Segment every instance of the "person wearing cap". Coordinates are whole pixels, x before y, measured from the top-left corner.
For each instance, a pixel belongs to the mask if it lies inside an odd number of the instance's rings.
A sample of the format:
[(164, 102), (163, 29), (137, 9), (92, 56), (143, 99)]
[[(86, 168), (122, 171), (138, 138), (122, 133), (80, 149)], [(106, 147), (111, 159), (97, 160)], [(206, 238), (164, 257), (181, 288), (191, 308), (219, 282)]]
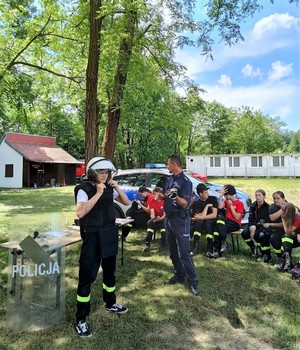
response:
[(181, 158), (177, 155), (174, 154), (168, 157), (167, 168), (172, 174), (168, 179), (165, 185), (164, 190), (165, 194), (164, 209), (166, 213), (166, 234), (170, 256), (174, 269), (174, 275), (164, 283), (171, 285), (174, 285), (178, 283), (184, 283), (186, 277), (191, 291), (195, 295), (199, 295), (200, 293), (198, 285), (199, 283), (192, 257), (190, 255), (190, 243), (189, 239), (190, 235), (190, 220), (189, 209), (192, 193), (192, 183), (184, 173), (183, 171)]
[(125, 205), (131, 204), (125, 193), (121, 190), (116, 181), (112, 180), (111, 174), (117, 170), (111, 161), (102, 157), (94, 157), (87, 163), (85, 181), (75, 187), (76, 214), (79, 220), (82, 243), (79, 262), (79, 278), (77, 290), (77, 299), (76, 322), (75, 329), (77, 334), (81, 337), (90, 337), (92, 334), (86, 319), (90, 312), (91, 286), (96, 279), (100, 265), (100, 263), (103, 271), (103, 282), (102, 295), (107, 311), (118, 314), (125, 314), (128, 310), (126, 307), (116, 302), (115, 282), (116, 257), (118, 250), (118, 229), (115, 223), (114, 199)]
[(159, 187), (155, 187), (153, 191), (153, 197), (148, 203), (148, 207), (150, 216), (150, 220), (147, 223), (147, 233), (145, 241), (144, 253), (149, 252), (150, 250), (153, 235), (157, 229), (161, 234), (161, 246), (160, 244), (161, 249), (165, 249), (166, 247), (165, 219), (166, 215), (164, 211), (164, 198), (163, 189)]
[[(244, 206), (242, 202), (236, 198), (236, 190), (234, 186), (229, 184), (224, 186), (221, 191), (218, 201), (218, 209), (220, 210), (225, 209), (226, 211), (225, 218), (218, 218), (217, 222), (219, 235), (214, 237), (214, 252), (211, 257), (213, 258), (217, 258), (221, 257), (223, 252), (226, 252), (226, 239), (228, 233), (240, 230), (244, 210)], [(225, 197), (225, 201), (223, 203), (223, 197)]]
[(213, 252), (213, 236), (217, 234), (216, 229), (216, 220), (218, 212), (218, 206), (217, 201), (215, 197), (209, 195), (208, 188), (205, 184), (199, 183), (196, 188), (197, 194), (199, 195), (199, 199), (195, 203), (195, 214), (192, 220), (194, 223), (194, 227), (192, 249), (191, 255), (195, 255), (199, 253), (200, 247), (200, 239), (201, 235), (205, 232), (206, 233), (207, 245), (206, 256), (210, 257)]

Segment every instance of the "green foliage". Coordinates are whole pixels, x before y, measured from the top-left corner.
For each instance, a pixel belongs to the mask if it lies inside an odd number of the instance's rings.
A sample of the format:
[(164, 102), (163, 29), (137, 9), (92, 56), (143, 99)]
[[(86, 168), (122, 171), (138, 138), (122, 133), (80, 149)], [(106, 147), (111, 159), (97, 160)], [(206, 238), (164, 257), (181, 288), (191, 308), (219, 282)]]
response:
[(195, 135), (193, 141), (192, 153), (209, 154), (246, 154), (269, 153), (280, 151), (285, 151), (287, 142), (289, 144), (289, 136), (283, 128), (284, 124), (279, 118), (273, 118), (263, 115), (261, 111), (255, 111), (248, 107), (244, 107), (239, 109), (227, 108), (216, 102), (206, 104), (205, 110), (201, 111), (198, 116), (194, 121)]
[[(101, 52), (98, 87), (98, 104), (101, 117), (99, 123), (100, 130), (98, 144), (102, 142), (107, 121), (107, 115), (114, 90), (115, 78), (118, 65), (123, 59), (120, 43), (129, 37), (127, 26), (130, 13), (135, 12), (134, 33), (132, 37), (132, 50), (129, 64), (120, 69), (127, 74), (127, 82), (118, 86), (124, 93), (117, 106), (122, 109), (115, 155), (122, 167), (141, 166), (150, 161), (164, 161), (169, 153), (253, 153), (272, 152), (276, 150), (300, 150), (297, 136), (292, 136), (292, 143), (289, 147), (290, 135), (285, 132), (279, 119), (264, 116), (260, 111), (252, 111), (250, 107), (239, 110), (229, 109), (217, 103), (204, 103), (199, 90), (185, 75), (185, 68), (175, 61), (175, 49), (190, 45), (201, 45), (204, 53), (209, 54), (216, 34), (230, 45), (241, 39), (240, 23), (260, 8), (258, 1), (210, 1), (203, 5), (203, 13), (207, 15), (207, 21), (199, 21), (195, 18), (196, 0), (133, 1), (119, 0), (113, 1), (103, 0), (99, 15), (104, 19), (99, 43)], [(89, 1), (25, 0), (1, 0), (0, 8), (0, 134), (10, 131), (56, 136), (58, 143), (78, 159), (84, 156), (85, 73), (88, 60), (89, 26)], [(186, 92), (184, 98), (177, 90), (178, 86)], [(186, 32), (194, 33), (194, 40), (186, 36)], [(295, 0), (289, 3), (299, 3)]]
[(288, 147), (288, 151), (291, 152), (300, 152), (300, 130), (298, 130), (298, 131), (292, 134), (290, 143)]

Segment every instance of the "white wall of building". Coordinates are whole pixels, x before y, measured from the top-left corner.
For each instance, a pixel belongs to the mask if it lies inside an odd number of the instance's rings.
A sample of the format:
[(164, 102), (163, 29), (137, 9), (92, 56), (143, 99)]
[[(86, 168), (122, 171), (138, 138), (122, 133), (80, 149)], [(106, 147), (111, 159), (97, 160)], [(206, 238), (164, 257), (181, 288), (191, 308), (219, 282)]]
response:
[[(23, 178), (23, 156), (21, 155), (12, 148), (4, 141), (0, 145), (0, 187), (5, 188), (22, 188)], [(7, 164), (13, 164), (13, 177), (5, 177), (5, 170)]]
[(194, 155), (188, 155), (186, 158), (186, 168), (195, 172), (204, 174), (210, 177), (290, 177), (300, 177), (300, 153), (286, 153), (284, 154), (260, 154), (256, 155), (252, 154), (248, 155)]

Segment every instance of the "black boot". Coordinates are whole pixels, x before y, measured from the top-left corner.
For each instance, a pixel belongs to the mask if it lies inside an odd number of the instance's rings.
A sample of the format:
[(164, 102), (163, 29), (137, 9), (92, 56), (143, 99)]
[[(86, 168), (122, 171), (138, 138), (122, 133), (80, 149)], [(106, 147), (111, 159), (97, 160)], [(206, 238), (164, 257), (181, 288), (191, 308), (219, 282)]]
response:
[(213, 254), (208, 254), (206, 255), (207, 257), (217, 259), (221, 257), (222, 256), (221, 249), (221, 240), (219, 236), (215, 236), (213, 244)]
[(205, 256), (207, 257), (211, 257), (213, 253), (213, 240), (211, 238), (207, 238), (207, 248)]
[(259, 251), (256, 245), (252, 244), (254, 245), (250, 246), (251, 254), (253, 256), (257, 256)]
[(151, 243), (147, 242), (146, 241), (145, 246), (143, 250), (144, 253), (146, 253), (150, 252), (150, 244)]
[(291, 256), (289, 252), (284, 252), (283, 255), (284, 260), (285, 258), (285, 263), (283, 267), (282, 272), (286, 272), (291, 271), (293, 267), (292, 260)]
[(161, 232), (161, 239), (160, 246), (160, 250), (166, 250), (167, 248), (166, 232)]
[(274, 267), (277, 271), (282, 272), (285, 265), (285, 259), (281, 256), (282, 257), (277, 257), (276, 263), (275, 263)]
[(196, 235), (197, 236), (194, 236), (193, 242), (193, 246), (192, 251), (190, 255), (193, 256), (197, 255), (199, 253), (200, 249), (200, 237)]
[(269, 264), (272, 262), (272, 258), (270, 253), (265, 253), (262, 257), (262, 262)]
[(220, 252), (222, 253), (226, 253), (227, 251), (227, 244), (226, 240), (222, 240), (221, 243), (221, 247)]

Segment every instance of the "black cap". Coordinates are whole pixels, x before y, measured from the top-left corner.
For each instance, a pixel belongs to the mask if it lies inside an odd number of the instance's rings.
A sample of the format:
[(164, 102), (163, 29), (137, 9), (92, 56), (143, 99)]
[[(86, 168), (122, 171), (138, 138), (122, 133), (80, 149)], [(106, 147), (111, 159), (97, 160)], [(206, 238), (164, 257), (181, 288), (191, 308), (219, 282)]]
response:
[(227, 194), (231, 195), (235, 195), (236, 194), (236, 190), (234, 186), (232, 185), (225, 185), (224, 188), (225, 192), (225, 196)]
[(197, 193), (200, 194), (198, 193), (203, 193), (205, 191), (209, 189), (205, 184), (199, 183), (196, 188)]

